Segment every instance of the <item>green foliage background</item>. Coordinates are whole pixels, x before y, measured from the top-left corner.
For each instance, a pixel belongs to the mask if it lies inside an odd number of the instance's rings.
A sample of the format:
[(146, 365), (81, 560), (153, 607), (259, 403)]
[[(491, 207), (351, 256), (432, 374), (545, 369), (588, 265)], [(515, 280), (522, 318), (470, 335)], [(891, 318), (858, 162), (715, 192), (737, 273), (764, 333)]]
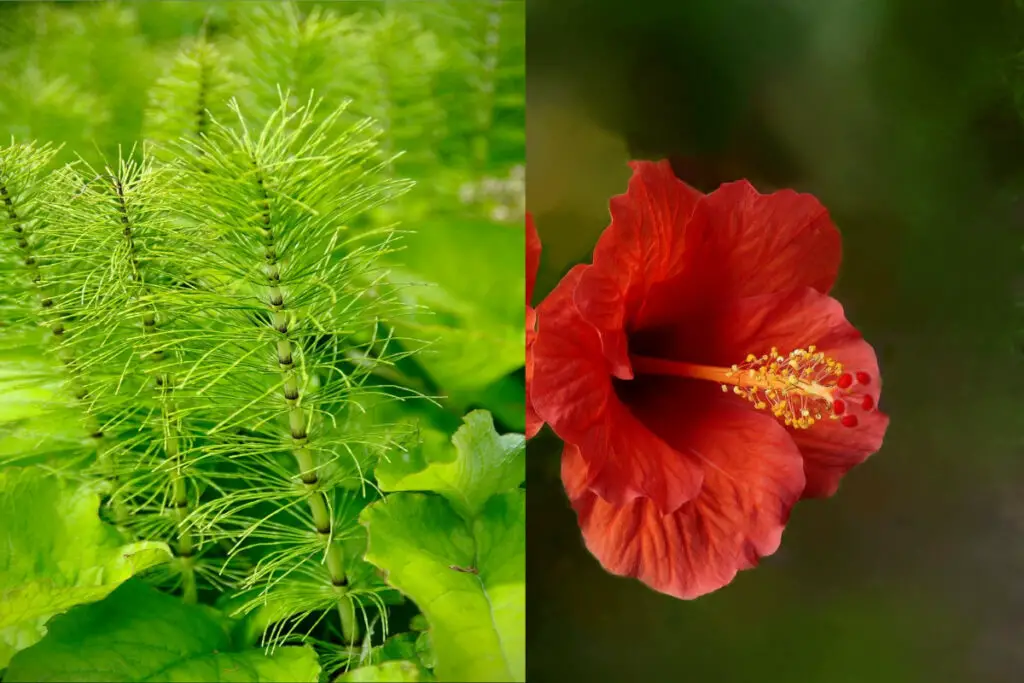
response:
[[(413, 189), (356, 221), (356, 228), (396, 226), (399, 248), (383, 250), (381, 260), (404, 313), (381, 321), (396, 339), (416, 340), (390, 363), (372, 366), (370, 383), (392, 393), (425, 397), (377, 406), (345, 428), (354, 439), (364, 429), (370, 442), (377, 424), (406, 425), (414, 437), (383, 456), (369, 507), (337, 511), (368, 529), (367, 569), (386, 579), (360, 578), (388, 604), (389, 632), (377, 619), (354, 649), (338, 640), (337, 615), (305, 620), (294, 637), (264, 651), (261, 638), (280, 616), (237, 586), (203, 585), (198, 605), (182, 604), (159, 577), (172, 553), (163, 542), (125, 539), (100, 518), (101, 502), (111, 491), (72, 472), (51, 472), (56, 463), (37, 454), (79, 449), (81, 416), (65, 398), (61, 368), (38, 334), (5, 337), (0, 362), (0, 452), (3, 516), (0, 522), (0, 673), (1, 680), (213, 680), (524, 680), (525, 515), (523, 421), (523, 240), (525, 137), (525, 9), (521, 2), (182, 2), (0, 3), (0, 142), (60, 144), (43, 173), (74, 162), (78, 171), (63, 178), (87, 189), (91, 177), (124, 159), (127, 178), (144, 158), (158, 170), (178, 139), (235, 119), (227, 103), (232, 97), (256, 132), (290, 92), (293, 107), (305, 103), (310, 90), (324, 102), (314, 121), (351, 99), (330, 132), (338, 134), (361, 117), (372, 117), (385, 179), (413, 181)], [(3, 295), (0, 334), (13, 334), (24, 303), (14, 291)], [(99, 217), (86, 213), (58, 217), (71, 231)], [(5, 251), (15, 248), (9, 222), (0, 238)], [(197, 82), (203, 82), (203, 106), (193, 112)], [(178, 652), (173, 662), (156, 653), (161, 647)], [(295, 597), (298, 607), (324, 597)]]

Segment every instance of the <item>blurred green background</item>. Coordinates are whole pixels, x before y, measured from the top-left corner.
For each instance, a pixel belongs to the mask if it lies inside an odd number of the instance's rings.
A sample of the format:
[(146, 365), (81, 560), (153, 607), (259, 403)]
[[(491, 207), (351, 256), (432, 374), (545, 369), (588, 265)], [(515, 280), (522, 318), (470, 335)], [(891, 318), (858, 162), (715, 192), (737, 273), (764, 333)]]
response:
[(607, 220), (608, 197), (626, 190), (629, 158), (671, 158), (679, 176), (705, 192), (736, 178), (748, 178), (763, 192), (786, 186), (813, 193), (829, 208), (844, 237), (845, 260), (835, 295), (879, 354), (885, 385), (881, 407), (893, 417), (883, 450), (847, 477), (835, 499), (798, 504), (778, 553), (719, 592), (689, 603), (662, 596), (635, 581), (608, 576), (585, 550), (558, 477), (559, 441), (547, 430), (529, 444), (528, 680), (838, 683), (1006, 683), (1024, 681), (1024, 466), (1021, 434), (1024, 378), (1015, 334), (1024, 287), (1021, 245), (1024, 240), (1024, 125), (1014, 103), (1021, 86), (1022, 16), (1012, 3), (923, 3), (906, 0), (637, 2), (626, 7), (610, 0), (531, 0), (528, 9), (528, 201), (544, 245), (537, 300), (575, 263), (585, 261)]

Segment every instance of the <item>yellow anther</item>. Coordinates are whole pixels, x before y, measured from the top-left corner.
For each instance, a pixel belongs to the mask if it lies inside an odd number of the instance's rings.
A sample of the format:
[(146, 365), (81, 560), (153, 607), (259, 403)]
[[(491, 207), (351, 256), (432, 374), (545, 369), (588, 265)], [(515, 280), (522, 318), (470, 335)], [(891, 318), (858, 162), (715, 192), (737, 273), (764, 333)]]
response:
[[(830, 413), (837, 381), (842, 371), (842, 364), (826, 356), (813, 345), (803, 349), (795, 349), (783, 356), (773, 347), (771, 353), (760, 356), (748, 354), (743, 364), (735, 365), (724, 375), (736, 384), (734, 393), (745, 398), (758, 410), (767, 410), (786, 425), (799, 429), (808, 428), (823, 418), (823, 414)], [(723, 391), (727, 391), (727, 385), (723, 385)]]

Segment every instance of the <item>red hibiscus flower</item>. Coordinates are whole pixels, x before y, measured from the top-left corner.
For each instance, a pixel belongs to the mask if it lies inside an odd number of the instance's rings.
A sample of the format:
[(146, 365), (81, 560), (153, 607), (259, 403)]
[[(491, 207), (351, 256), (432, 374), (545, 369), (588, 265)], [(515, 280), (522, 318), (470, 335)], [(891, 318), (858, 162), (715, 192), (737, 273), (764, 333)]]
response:
[[(527, 212), (526, 217), (526, 379), (528, 387), (532, 381), (533, 371), (532, 348), (536, 335), (536, 312), (531, 303), (537, 272), (539, 268), (541, 249), (541, 243), (532, 216)], [(531, 438), (537, 433), (543, 424), (533, 408), (529, 395), (527, 393), (526, 404), (526, 437)]]
[(889, 418), (876, 410), (881, 384), (875, 353), (827, 294), (836, 279), (841, 255), (840, 238), (826, 211), (814, 197), (787, 190), (763, 196), (745, 181), (730, 183), (705, 196), (675, 178), (668, 163), (635, 162), (627, 194), (611, 199), (612, 222), (597, 244), (592, 265), (575, 266), (540, 305), (528, 387), (534, 410), (565, 442), (561, 473), (588, 547), (609, 572), (638, 578), (654, 589), (682, 598), (693, 598), (717, 589), (776, 550), (792, 506), (801, 498), (832, 496), (844, 474), (880, 448)]

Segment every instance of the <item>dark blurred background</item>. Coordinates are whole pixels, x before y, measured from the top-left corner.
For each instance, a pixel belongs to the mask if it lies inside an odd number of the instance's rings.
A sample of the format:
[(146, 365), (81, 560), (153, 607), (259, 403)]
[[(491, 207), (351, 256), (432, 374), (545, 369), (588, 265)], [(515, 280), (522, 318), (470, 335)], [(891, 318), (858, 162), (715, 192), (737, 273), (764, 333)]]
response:
[(636, 581), (609, 576), (586, 551), (558, 478), (560, 442), (547, 430), (529, 444), (528, 680), (840, 683), (1018, 683), (1024, 679), (1024, 378), (1017, 335), (1024, 292), (1024, 125), (1017, 103), (1024, 92), (1024, 14), (1014, 3), (889, 0), (691, 0), (687, 1), (531, 0), (528, 5), (528, 200), (545, 248), (536, 292), (538, 301), (574, 263), (585, 261), (606, 222), (608, 197), (626, 190), (629, 158), (671, 158), (679, 176), (705, 192), (736, 178), (748, 178), (763, 192), (787, 186), (816, 194), (829, 209), (844, 235), (845, 260), (835, 295), (878, 352), (885, 383), (881, 407), (893, 417), (883, 450), (847, 477), (836, 498), (798, 504), (778, 553), (719, 592), (688, 603), (657, 594)]

